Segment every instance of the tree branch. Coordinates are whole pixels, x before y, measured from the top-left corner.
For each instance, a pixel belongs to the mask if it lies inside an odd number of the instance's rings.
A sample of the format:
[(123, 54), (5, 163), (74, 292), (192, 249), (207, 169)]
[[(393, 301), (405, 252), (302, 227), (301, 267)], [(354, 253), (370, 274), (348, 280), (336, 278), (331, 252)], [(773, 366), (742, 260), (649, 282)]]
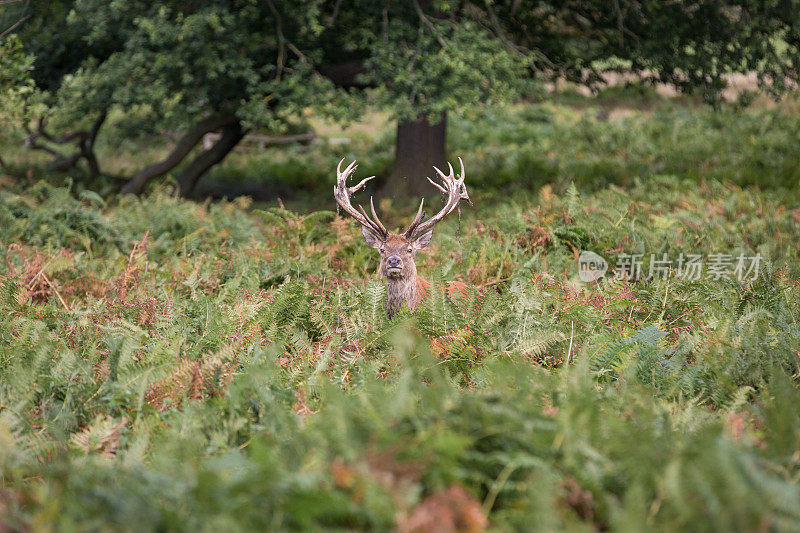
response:
[(203, 120), (187, 131), (181, 138), (171, 153), (163, 160), (145, 167), (126, 183), (121, 192), (125, 194), (140, 194), (149, 180), (164, 175), (181, 163), (202, 138), (205, 134), (238, 122), (236, 117), (231, 115), (213, 115)]
[(38, 122), (37, 131), (32, 134), (37, 137), (41, 137), (52, 143), (61, 145), (77, 140), (79, 141), (88, 135), (88, 132), (82, 131), (72, 132), (60, 137), (55, 137), (46, 131), (46, 122), (47, 120), (45, 116), (40, 116)]
[(40, 144), (35, 141), (40, 137), (47, 139), (48, 135), (44, 133), (45, 121), (44, 117), (39, 117), (37, 120), (37, 131), (32, 131), (26, 124), (22, 125), (27, 134), (24, 140), (24, 145), (32, 149), (44, 151), (52, 155), (57, 158), (63, 158), (64, 154), (46, 145)]
[(328, 18), (325, 26), (329, 28), (332, 27), (337, 17), (341, 6), (342, 0), (336, 0), (332, 14)]
[[(99, 131), (107, 116), (107, 111), (103, 110), (88, 131), (83, 130), (70, 133), (57, 137), (46, 131), (47, 116), (40, 116), (37, 120), (37, 126), (35, 132), (26, 125), (24, 127), (26, 132), (25, 145), (32, 149), (47, 152), (55, 158), (51, 163), (52, 170), (59, 171), (65, 171), (71, 169), (82, 159), (86, 159), (90, 174), (94, 179), (100, 175), (99, 165), (93, 149)], [(48, 145), (37, 141), (41, 138), (51, 144), (62, 145), (73, 143), (77, 144), (77, 152), (67, 155)]]
[(267, 0), (267, 4), (275, 19), (276, 33), (278, 40), (278, 56), (276, 64), (277, 71), (276, 78), (279, 82), (281, 79), (285, 63), (285, 46), (286, 40), (283, 34), (282, 27), (282, 19), (278, 11), (271, 0)]
[(444, 40), (439, 34), (435, 26), (428, 18), (423, 11), (419, 4), (418, 0), (413, 0), (414, 7), (421, 21), (427, 25), (436, 39), (438, 41), (442, 48), (447, 48), (447, 44)]
[(181, 195), (187, 197), (191, 195), (199, 179), (213, 166), (220, 162), (239, 143), (246, 133), (239, 122), (237, 122), (225, 127), (219, 140), (210, 148), (202, 152), (183, 169), (177, 178), (179, 185)]
[(485, 5), (491, 22), (497, 36), (503, 44), (521, 56), (525, 56), (523, 49), (511, 41), (506, 35), (492, 7), (490, 0), (485, 0)]
[(107, 116), (107, 111), (104, 109), (100, 116), (96, 119), (88, 133), (88, 134), (80, 143), (81, 154), (86, 161), (92, 178), (97, 178), (101, 174), (98, 161), (94, 151), (94, 147), (97, 136), (101, 127), (105, 121)]
[[(31, 16), (29, 15), (25, 15), (30, 2), (30, 0), (25, 0), (25, 4), (22, 9), (22, 13), (19, 19), (11, 26), (5, 30), (0, 34), (0, 39), (4, 37), (12, 32), (20, 25)], [(5, 4), (15, 3), (22, 0), (7, 0), (2, 3)]]

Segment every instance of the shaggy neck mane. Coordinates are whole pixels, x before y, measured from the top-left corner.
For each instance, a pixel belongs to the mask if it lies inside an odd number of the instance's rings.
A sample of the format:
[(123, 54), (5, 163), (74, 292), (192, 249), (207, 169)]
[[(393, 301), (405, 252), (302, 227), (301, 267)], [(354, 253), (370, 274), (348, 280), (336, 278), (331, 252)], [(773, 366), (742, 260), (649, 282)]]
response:
[(400, 310), (405, 302), (409, 310), (414, 311), (418, 300), (417, 279), (416, 275), (402, 278), (387, 278), (387, 301), (388, 313), (390, 317), (396, 312)]

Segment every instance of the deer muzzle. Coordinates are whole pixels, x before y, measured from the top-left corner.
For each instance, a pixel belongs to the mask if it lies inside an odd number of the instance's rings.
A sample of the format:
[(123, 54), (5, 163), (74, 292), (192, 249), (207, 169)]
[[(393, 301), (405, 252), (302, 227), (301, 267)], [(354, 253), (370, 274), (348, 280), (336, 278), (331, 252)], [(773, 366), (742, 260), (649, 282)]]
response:
[(386, 270), (387, 274), (391, 277), (398, 277), (402, 273), (403, 265), (402, 261), (399, 257), (393, 256), (386, 259)]

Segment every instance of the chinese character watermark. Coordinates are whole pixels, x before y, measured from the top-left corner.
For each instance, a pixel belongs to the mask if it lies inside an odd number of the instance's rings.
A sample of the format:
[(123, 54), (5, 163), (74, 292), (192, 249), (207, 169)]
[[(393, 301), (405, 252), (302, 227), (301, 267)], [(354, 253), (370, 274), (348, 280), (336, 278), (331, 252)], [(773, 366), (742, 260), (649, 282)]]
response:
[[(689, 281), (698, 281), (704, 278), (716, 281), (736, 279), (741, 282), (757, 280), (762, 258), (759, 252), (752, 256), (746, 256), (743, 252), (736, 256), (725, 253), (714, 253), (704, 256), (700, 254), (685, 254), (681, 252), (677, 257), (671, 257), (665, 252), (659, 255), (649, 253), (649, 261), (645, 261), (645, 253), (636, 254), (620, 253), (612, 270), (616, 280), (638, 280), (643, 278), (644, 273), (648, 279), (665, 278), (671, 275), (676, 278)], [(604, 276), (609, 269), (609, 263), (597, 253), (589, 251), (582, 251), (579, 258), (579, 276), (581, 280), (588, 283), (599, 279)]]
[(615, 269), (615, 279), (628, 279), (632, 280), (639, 279), (641, 276), (642, 258), (644, 254), (623, 254), (619, 254)]

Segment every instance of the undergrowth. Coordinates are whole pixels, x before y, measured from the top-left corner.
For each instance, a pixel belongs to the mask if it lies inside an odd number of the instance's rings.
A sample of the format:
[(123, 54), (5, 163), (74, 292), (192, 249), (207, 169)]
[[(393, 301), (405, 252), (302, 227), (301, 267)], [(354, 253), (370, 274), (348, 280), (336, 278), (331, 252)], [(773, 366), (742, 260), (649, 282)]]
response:
[[(437, 227), (432, 247), (417, 263), (433, 287), (418, 311), (386, 319), (385, 289), (375, 274), (377, 258), (352, 222), (326, 210), (302, 215), (279, 208), (252, 209), (247, 201), (199, 204), (178, 200), (161, 189), (144, 198), (104, 199), (40, 183), (28, 189), (0, 192), (0, 524), (7, 529), (114, 530), (392, 529), (425, 530), (449, 524), (458, 529), (621, 530), (798, 530), (800, 526), (800, 303), (799, 264), (800, 199), (709, 180), (700, 184), (670, 176), (653, 176), (624, 190), (614, 187), (588, 194), (573, 186), (561, 195), (549, 187), (508, 200), (475, 193), (476, 210), (465, 210), (459, 234), (454, 220)], [(578, 251), (591, 250), (613, 263), (627, 253), (653, 254), (760, 254), (763, 260), (757, 280), (669, 275), (584, 283), (578, 276)], [(454, 298), (442, 289), (447, 279), (466, 282), (467, 292)]]

